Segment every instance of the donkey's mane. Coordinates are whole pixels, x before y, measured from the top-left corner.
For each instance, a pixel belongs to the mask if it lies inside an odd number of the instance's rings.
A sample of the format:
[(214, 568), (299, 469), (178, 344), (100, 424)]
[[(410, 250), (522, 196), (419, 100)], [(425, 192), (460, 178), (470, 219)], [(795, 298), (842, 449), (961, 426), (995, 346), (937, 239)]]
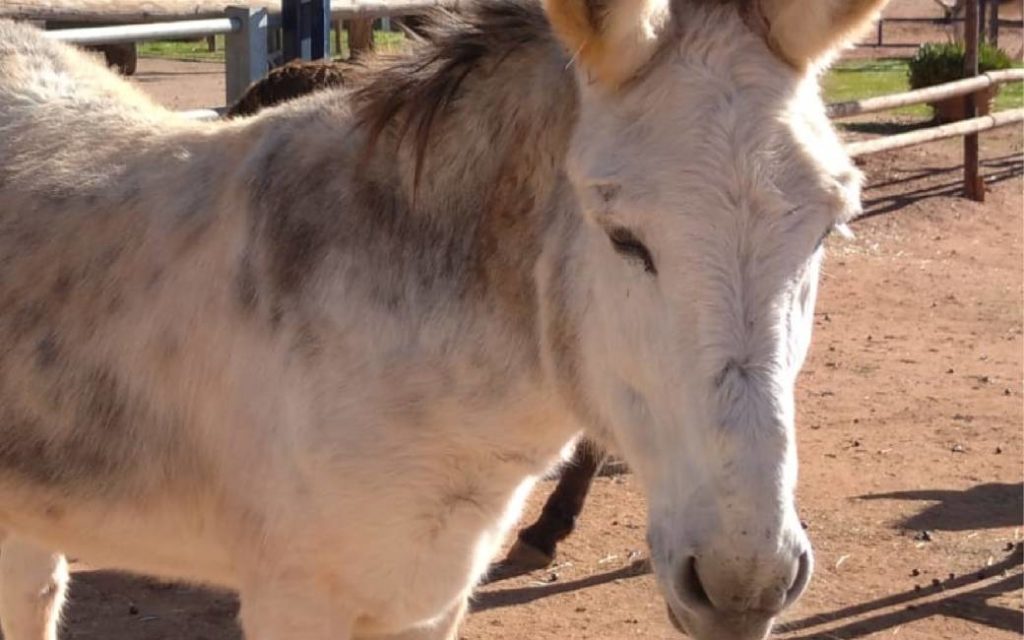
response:
[(481, 0), (468, 11), (458, 14), (443, 10), (433, 10), (427, 14), (423, 35), (409, 50), (400, 54), (371, 58), (362, 71), (358, 89), (354, 93), (358, 121), (369, 132), (368, 141), (370, 151), (389, 124), (398, 123), (398, 139), (400, 143), (411, 131), (415, 150), (417, 183), (434, 126), (447, 115), (452, 105), (459, 97), (463, 82), (473, 73), (485, 70), (493, 72), (509, 55), (526, 46), (553, 40), (548, 21), (539, 3), (534, 0)]

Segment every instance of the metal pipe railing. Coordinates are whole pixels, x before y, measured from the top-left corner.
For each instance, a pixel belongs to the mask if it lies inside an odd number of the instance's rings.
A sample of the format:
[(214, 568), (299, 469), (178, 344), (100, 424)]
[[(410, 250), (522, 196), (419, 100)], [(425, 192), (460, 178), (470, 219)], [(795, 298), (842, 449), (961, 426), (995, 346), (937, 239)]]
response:
[(225, 18), (121, 25), (54, 30), (45, 32), (46, 37), (63, 42), (88, 45), (95, 44), (111, 44), (182, 38), (199, 38), (214, 35), (236, 33), (242, 29), (242, 21), (236, 18), (224, 17)]

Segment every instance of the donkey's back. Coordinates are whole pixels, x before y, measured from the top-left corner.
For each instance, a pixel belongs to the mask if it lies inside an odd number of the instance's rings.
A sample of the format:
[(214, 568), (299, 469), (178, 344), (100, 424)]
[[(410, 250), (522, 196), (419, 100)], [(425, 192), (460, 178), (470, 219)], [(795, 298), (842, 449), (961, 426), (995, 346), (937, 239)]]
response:
[[(172, 534), (197, 527), (216, 501), (214, 463), (205, 426), (229, 410), (232, 393), (226, 390), (218, 408), (205, 401), (228, 367), (224, 346), (232, 339), (226, 303), (211, 282), (224, 281), (233, 268), (228, 229), (235, 223), (216, 204), (228, 196), (210, 187), (219, 180), (226, 185), (222, 159), (232, 146), (214, 128), (187, 122), (158, 107), (103, 68), (63, 46), (47, 41), (37, 30), (0, 21), (0, 504), (0, 526), (65, 546), (69, 531), (134, 530), (139, 539), (121, 543), (147, 559), (142, 566), (161, 573), (174, 572), (173, 563), (143, 550), (156, 528), (131, 525), (146, 510)], [(83, 554), (96, 545), (78, 533)]]

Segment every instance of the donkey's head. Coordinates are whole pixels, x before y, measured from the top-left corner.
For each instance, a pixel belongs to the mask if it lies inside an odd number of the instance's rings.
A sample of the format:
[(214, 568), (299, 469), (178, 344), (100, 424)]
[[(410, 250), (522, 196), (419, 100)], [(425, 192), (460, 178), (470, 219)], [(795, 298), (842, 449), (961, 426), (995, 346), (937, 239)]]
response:
[(655, 569), (673, 615), (698, 639), (763, 638), (776, 615), (800, 596), (812, 571), (812, 552), (795, 510), (794, 385), (809, 344), (823, 240), (858, 211), (860, 177), (828, 123), (818, 94), (817, 74), (827, 58), (879, 9), (884, 0), (547, 0), (548, 17), (577, 69), (580, 98), (579, 117), (567, 159), (567, 172), (586, 224), (572, 255), (590, 285), (576, 305), (583, 318), (581, 387), (644, 483), (650, 499), (649, 539)]

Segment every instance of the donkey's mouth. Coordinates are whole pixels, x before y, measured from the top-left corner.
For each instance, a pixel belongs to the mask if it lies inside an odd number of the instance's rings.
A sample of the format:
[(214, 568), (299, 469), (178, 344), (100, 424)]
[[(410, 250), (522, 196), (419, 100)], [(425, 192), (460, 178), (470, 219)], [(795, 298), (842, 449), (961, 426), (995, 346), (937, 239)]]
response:
[(669, 620), (675, 629), (680, 632), (686, 634), (687, 630), (679, 619), (676, 615), (673, 609), (670, 605), (666, 603), (666, 607)]
[(714, 616), (703, 618), (691, 613), (684, 608), (678, 611), (670, 604), (666, 604), (667, 612), (670, 621), (675, 629), (695, 640), (763, 640), (769, 637), (774, 621), (774, 617), (755, 614), (751, 612), (736, 614), (732, 617)]

